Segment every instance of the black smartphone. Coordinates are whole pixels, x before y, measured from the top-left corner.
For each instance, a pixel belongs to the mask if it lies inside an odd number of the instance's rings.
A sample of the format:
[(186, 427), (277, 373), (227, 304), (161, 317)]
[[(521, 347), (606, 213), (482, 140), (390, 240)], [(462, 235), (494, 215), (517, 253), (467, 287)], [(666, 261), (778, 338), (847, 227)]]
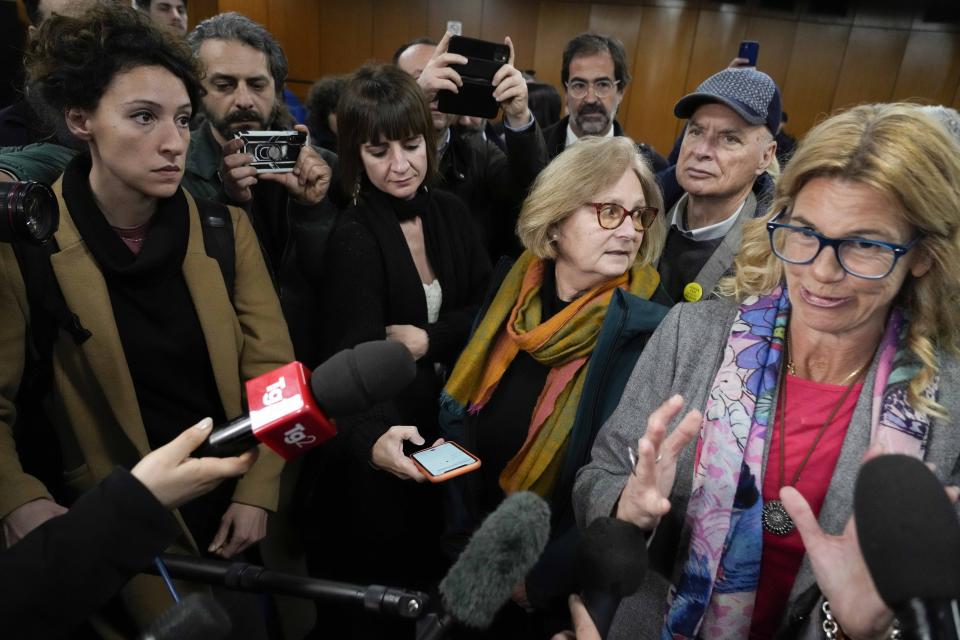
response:
[(501, 66), (509, 61), (510, 52), (508, 45), (460, 36), (452, 36), (449, 41), (448, 52), (459, 54), (467, 58), (467, 63), (463, 65), (451, 65), (461, 76), (463, 84), (458, 93), (443, 90), (438, 92), (438, 108), (441, 112), (487, 118), (495, 118), (500, 106), (493, 97), (492, 79)]
[(756, 67), (759, 50), (759, 41), (751, 41), (745, 40), (740, 43), (739, 49), (737, 57), (747, 59), (750, 67)]

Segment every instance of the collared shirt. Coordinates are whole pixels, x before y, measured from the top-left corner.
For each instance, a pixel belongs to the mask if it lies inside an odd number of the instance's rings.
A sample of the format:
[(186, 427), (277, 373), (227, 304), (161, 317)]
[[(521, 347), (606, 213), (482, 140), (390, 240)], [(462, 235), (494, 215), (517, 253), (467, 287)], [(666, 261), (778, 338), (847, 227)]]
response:
[[(526, 124), (516, 127), (510, 126), (504, 118), (503, 122), (504, 128), (516, 133), (521, 133), (533, 126), (535, 119), (531, 111), (531, 116)], [(451, 137), (450, 127), (448, 126), (445, 130), (444, 135), (438, 146), (438, 155), (443, 156), (449, 144)], [(484, 132), (480, 132), (483, 133), (483, 139), (486, 140), (486, 136)]]
[[(565, 149), (571, 146), (579, 140), (579, 138), (574, 132), (571, 125), (568, 123), (566, 132), (566, 136)], [(614, 127), (611, 123), (607, 133), (602, 137), (610, 138), (614, 137)]]
[(678, 231), (687, 237), (695, 241), (715, 240), (724, 237), (735, 224), (739, 215), (743, 209), (746, 198), (729, 217), (717, 223), (696, 229), (687, 229), (685, 225), (686, 209), (689, 195), (685, 193), (675, 204), (670, 213), (670, 227), (676, 227)]

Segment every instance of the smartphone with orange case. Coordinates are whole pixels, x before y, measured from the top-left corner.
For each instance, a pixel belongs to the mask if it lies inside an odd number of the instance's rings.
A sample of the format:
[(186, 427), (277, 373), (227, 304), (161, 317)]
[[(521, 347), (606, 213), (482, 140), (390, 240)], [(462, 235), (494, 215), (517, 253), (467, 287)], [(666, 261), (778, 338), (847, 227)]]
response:
[(445, 442), (439, 445), (415, 452), (410, 456), (413, 462), (429, 481), (435, 483), (442, 482), (475, 470), (481, 466), (481, 462), (479, 458), (454, 442)]

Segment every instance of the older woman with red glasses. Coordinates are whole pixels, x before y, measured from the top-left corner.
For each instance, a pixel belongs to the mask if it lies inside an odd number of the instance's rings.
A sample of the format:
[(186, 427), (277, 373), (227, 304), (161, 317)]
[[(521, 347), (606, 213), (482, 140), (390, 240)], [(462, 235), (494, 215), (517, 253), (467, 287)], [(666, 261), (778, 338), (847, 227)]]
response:
[(515, 590), (514, 602), (541, 615), (527, 616), (515, 605), (504, 610), (489, 637), (541, 637), (566, 625), (566, 596), (577, 587), (571, 568), (577, 538), (570, 498), (576, 471), (585, 464), (595, 433), (615, 404), (642, 346), (668, 308), (654, 301), (658, 295), (668, 304), (653, 265), (665, 237), (660, 190), (631, 139), (619, 138), (586, 138), (562, 153), (540, 174), (524, 204), (516, 229), (526, 250), (503, 277), (495, 294), (482, 312), (476, 330), (452, 372), (441, 399), (441, 423), (446, 436), (459, 441), (483, 460), (480, 470), (451, 482), (457, 494), (450, 516), (459, 532), (466, 534), (509, 493), (530, 489), (550, 501), (552, 512), (552, 538), (541, 561)]
[[(608, 638), (744, 638), (797, 637), (804, 625), (838, 624), (849, 638), (883, 638), (889, 635), (894, 616), (880, 598), (863, 561), (852, 520), (853, 484), (863, 460), (883, 453), (903, 453), (934, 464), (941, 481), (958, 483), (960, 394), (960, 328), (955, 319), (960, 300), (960, 155), (947, 134), (912, 105), (864, 105), (828, 119), (809, 132), (781, 177), (770, 213), (746, 227), (733, 277), (721, 282), (721, 300), (677, 306), (663, 322), (639, 360), (619, 405), (596, 439), (591, 461), (578, 476), (574, 500), (581, 525), (611, 514), (652, 533), (648, 554), (654, 567), (636, 596), (623, 600)], [(680, 416), (684, 405), (695, 410)]]

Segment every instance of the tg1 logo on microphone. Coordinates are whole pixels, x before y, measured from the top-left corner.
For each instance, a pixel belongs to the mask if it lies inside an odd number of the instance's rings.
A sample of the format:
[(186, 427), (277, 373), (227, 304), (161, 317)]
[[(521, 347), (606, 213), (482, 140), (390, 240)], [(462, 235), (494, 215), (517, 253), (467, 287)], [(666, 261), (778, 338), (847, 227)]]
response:
[(286, 459), (290, 459), (332, 438), (337, 432), (334, 424), (317, 404), (310, 385), (310, 371), (301, 363), (294, 362), (247, 381), (246, 386), (251, 427), (256, 438)]

